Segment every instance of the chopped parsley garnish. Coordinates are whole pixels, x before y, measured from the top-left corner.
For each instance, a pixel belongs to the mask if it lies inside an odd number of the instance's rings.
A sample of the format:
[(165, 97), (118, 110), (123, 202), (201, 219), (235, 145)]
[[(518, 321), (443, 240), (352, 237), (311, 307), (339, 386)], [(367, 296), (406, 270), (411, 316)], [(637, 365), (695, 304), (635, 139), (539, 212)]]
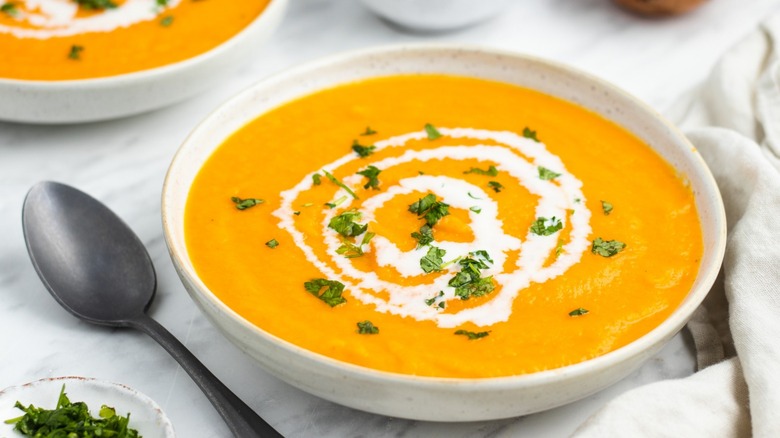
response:
[(542, 217), (537, 218), (530, 227), (530, 231), (534, 234), (542, 236), (547, 236), (552, 234), (559, 230), (561, 230), (563, 226), (560, 220), (553, 216), (549, 219)]
[(65, 438), (94, 437), (140, 438), (138, 431), (129, 427), (130, 414), (124, 417), (117, 415), (114, 408), (103, 405), (98, 413), (98, 419), (92, 416), (86, 403), (82, 402), (71, 403), (65, 392), (65, 385), (63, 385), (54, 409), (49, 410), (31, 405), (26, 407), (17, 401), (14, 407), (24, 412), (22, 416), (4, 421), (8, 424), (14, 424), (14, 430), (26, 436), (37, 437), (61, 437)]
[(443, 269), (447, 268), (449, 266), (459, 262), (459, 261), (465, 257), (462, 256), (460, 256), (453, 259), (442, 264), (441, 267)]
[(357, 322), (358, 332), (360, 334), (379, 334), (379, 328), (373, 325), (372, 321), (366, 320), (361, 322)]
[(439, 138), (442, 136), (440, 132), (431, 124), (427, 122), (424, 128), (426, 132), (427, 136), (429, 140), (434, 140)]
[(321, 278), (319, 279), (313, 279), (310, 281), (304, 283), (305, 290), (309, 292), (327, 304), (331, 307), (334, 307), (347, 301), (342, 295), (344, 288), (344, 284), (338, 281), (333, 281)]
[(601, 202), (602, 206), (602, 209), (605, 215), (609, 215), (612, 211), (613, 210), (613, 206), (611, 203), (602, 200)]
[(162, 7), (163, 7), (167, 6), (170, 0), (156, 0), (156, 2), (157, 6)]
[(478, 200), (481, 200), (482, 198), (477, 197), (472, 194), (469, 192), (467, 192), (467, 194), (470, 198)]
[(482, 210), (480, 209), (482, 208), (475, 206), (473, 206), (469, 208), (469, 210), (474, 212), (478, 214), (480, 214)]
[(561, 173), (558, 173), (546, 168), (542, 166), (537, 166), (538, 172), (538, 177), (543, 180), (551, 180), (561, 176)]
[[(444, 297), (444, 293), (443, 291), (439, 291), (439, 293), (435, 296), (431, 298), (425, 300), (426, 305), (431, 306), (435, 304), (437, 300), (438, 300)], [(444, 308), (444, 301), (440, 301), (438, 307), (443, 308)]]
[(116, 8), (118, 5), (111, 0), (72, 0), (79, 4), (82, 8), (91, 10), (112, 9)]
[(445, 203), (436, 200), (436, 196), (432, 194), (429, 194), (408, 206), (410, 212), (418, 214), (418, 217), (424, 218), (428, 226), (434, 226), (442, 217), (449, 215), (448, 209), (449, 205)]
[(361, 145), (357, 140), (353, 140), (352, 150), (359, 155), (362, 159), (374, 153), (376, 146), (372, 145)]
[(575, 203), (579, 203), (581, 202), (581, 198), (576, 198), (572, 201)]
[(488, 262), (488, 263), (492, 264), (494, 263), (489, 254), (486, 250), (476, 250), (478, 251), (471, 252), (470, 255), (471, 255)]
[(321, 175), (317, 173), (316, 173), (312, 175), (312, 179), (313, 185), (320, 185), (321, 183)]
[(70, 50), (68, 54), (68, 58), (74, 60), (80, 60), (81, 58), (81, 53), (84, 49), (84, 47), (79, 45), (71, 45), (71, 46)]
[(358, 199), (358, 197), (347, 185), (340, 181), (334, 176), (329, 172), (327, 170), (323, 170), (322, 173), (324, 173), (327, 178), (334, 184), (335, 184), (345, 190), (350, 194), (353, 198)]
[[(328, 206), (331, 210), (332, 209), (338, 206), (347, 200), (347, 198), (346, 196), (342, 196), (334, 201), (333, 203), (325, 203), (324, 205)], [(303, 205), (306, 206), (308, 205)]]
[(367, 126), (364, 132), (359, 135), (364, 136), (368, 136), (373, 135), (377, 133), (378, 132), (370, 128), (370, 126)]
[(163, 17), (160, 21), (160, 25), (162, 25), (164, 27), (168, 27), (173, 23), (174, 19), (175, 18), (171, 15), (170, 15)]
[(462, 300), (467, 300), (472, 297), (480, 297), (488, 294), (495, 289), (495, 285), (493, 284), (492, 277), (477, 278), (475, 279), (463, 271), (461, 271), (448, 283), (450, 286), (455, 287), (455, 295), (459, 297)]
[(371, 232), (366, 232), (363, 237), (360, 244), (358, 245), (355, 244), (346, 240), (342, 240), (342, 245), (336, 250), (337, 254), (342, 255), (347, 258), (355, 258), (364, 255), (363, 246), (369, 243), (372, 238), (375, 237), (375, 233)]
[(563, 242), (559, 240), (559, 241), (555, 249), (555, 254), (556, 258), (562, 254), (563, 252)]
[(625, 243), (615, 240), (604, 241), (602, 238), (598, 237), (593, 242), (591, 250), (592, 250), (592, 253), (600, 255), (604, 257), (611, 257), (624, 250), (627, 246)]
[(244, 199), (237, 197), (231, 197), (231, 201), (235, 203), (238, 210), (244, 210), (255, 206), (266, 202), (262, 199), (254, 198), (250, 198)]
[(476, 332), (469, 331), (460, 329), (460, 330), (455, 331), (454, 334), (459, 335), (463, 335), (469, 338), (467, 339), (469, 340), (476, 340), (485, 337), (489, 335), (490, 331)]
[(536, 131), (534, 131), (527, 127), (526, 126), (523, 130), (523, 137), (531, 139), (536, 142), (539, 142)]
[(490, 181), (489, 183), (488, 181), (488, 186), (494, 190), (497, 193), (501, 192), (502, 189), (504, 189), (504, 186), (500, 183), (496, 181)]
[(489, 268), (488, 263), (494, 263), (485, 250), (470, 252), (471, 257), (461, 259), (457, 262), (461, 267), (461, 271), (456, 274), (453, 278), (449, 280), (448, 285), (455, 288), (455, 295), (459, 297), (463, 300), (468, 300), (471, 296), (478, 297), (486, 295), (494, 290), (495, 286), (491, 277), (481, 277), (481, 270)]
[(569, 312), (569, 316), (574, 317), (581, 316), (586, 314), (590, 312), (588, 310), (581, 307), (579, 308), (578, 308)]
[(492, 176), (494, 177), (498, 175), (498, 171), (496, 167), (492, 165), (491, 164), (487, 170), (483, 170), (475, 167), (472, 167), (468, 170), (462, 173), (466, 174), (472, 173), (480, 175)]
[(362, 216), (362, 213), (355, 209), (350, 209), (330, 219), (328, 227), (336, 231), (341, 235), (345, 237), (350, 237), (357, 236), (364, 233), (369, 225), (356, 223), (355, 220), (360, 220)]
[(434, 238), (432, 228), (426, 224), (422, 226), (418, 232), (411, 233), (411, 237), (412, 237), (418, 241), (418, 248), (429, 244), (434, 241)]
[(17, 16), (19, 12), (16, 4), (12, 2), (7, 2), (0, 6), (0, 12), (4, 13), (12, 17), (16, 17)]
[(371, 188), (375, 190), (379, 190), (379, 183), (378, 176), (382, 171), (376, 167), (370, 164), (367, 168), (362, 170), (356, 173), (368, 178), (368, 182), (363, 186), (365, 190), (366, 189)]
[(272, 239), (265, 243), (265, 245), (272, 249), (276, 248), (279, 244), (279, 243), (276, 239)]
[(446, 251), (435, 246), (431, 246), (428, 251), (427, 254), (420, 259), (420, 265), (422, 269), (425, 273), (428, 273), (436, 271), (440, 271), (442, 269), (443, 257), (446, 253)]

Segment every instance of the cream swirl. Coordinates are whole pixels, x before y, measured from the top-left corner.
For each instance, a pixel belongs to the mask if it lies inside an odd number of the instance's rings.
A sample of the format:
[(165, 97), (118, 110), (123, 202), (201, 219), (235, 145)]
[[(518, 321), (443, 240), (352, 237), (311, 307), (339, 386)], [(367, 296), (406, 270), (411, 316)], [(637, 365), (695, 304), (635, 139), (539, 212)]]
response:
[[(521, 291), (533, 282), (541, 283), (561, 275), (578, 261), (589, 246), (591, 212), (586, 207), (580, 181), (568, 172), (560, 158), (549, 152), (543, 144), (506, 131), (494, 131), (465, 128), (439, 128), (440, 133), (452, 139), (490, 140), (499, 144), (448, 145), (422, 150), (407, 150), (396, 156), (370, 163), (382, 171), (404, 163), (447, 159), (456, 160), (488, 160), (495, 163), (498, 170), (506, 173), (539, 199), (534, 212), (537, 217), (559, 217), (568, 233), (568, 240), (561, 246), (560, 253), (550, 264), (545, 264), (558, 246), (561, 230), (546, 236), (536, 235), (530, 231), (523, 236), (512, 236), (505, 233), (502, 220), (498, 216), (498, 202), (482, 189), (466, 181), (447, 176), (423, 175), (406, 178), (363, 201), (358, 208), (367, 223), (374, 220), (377, 209), (396, 196), (412, 193), (433, 193), (452, 207), (468, 210), (474, 238), (470, 243), (436, 241), (436, 246), (447, 251), (447, 255), (460, 256), (479, 250), (487, 250), (494, 262), (484, 275), (492, 275), (499, 288), (477, 305), (457, 312), (444, 312), (437, 307), (426, 304), (426, 299), (443, 290), (443, 301), (460, 299), (448, 282), (452, 275), (438, 275), (428, 284), (406, 286), (382, 279), (375, 273), (356, 269), (350, 259), (337, 255), (336, 251), (342, 243), (337, 233), (327, 227), (334, 216), (351, 207), (354, 201), (344, 189), (337, 190), (333, 199), (347, 198), (338, 208), (326, 211), (322, 223), (322, 236), (333, 266), (320, 258), (306, 241), (307, 237), (295, 226), (293, 203), (302, 192), (312, 188), (312, 172), (292, 188), (281, 193), (282, 205), (274, 212), (281, 228), (289, 232), (308, 260), (329, 279), (344, 282), (351, 296), (367, 304), (373, 304), (377, 310), (420, 320), (431, 320), (441, 327), (454, 327), (470, 322), (479, 326), (488, 326), (508, 319), (512, 311), (512, 303)], [(420, 259), (427, 251), (426, 247), (403, 251), (383, 236), (377, 235), (365, 251), (372, 253), (379, 265), (393, 268), (402, 277), (421, 275)], [(426, 133), (421, 131), (394, 137), (375, 143), (377, 150), (403, 147), (411, 140), (425, 139)], [(322, 167), (330, 173), (358, 158), (352, 153)], [(520, 254), (511, 270), (503, 271), (508, 252), (519, 250)], [(539, 166), (561, 173), (553, 180), (546, 180), (539, 177)], [(347, 186), (356, 187), (361, 178), (350, 176), (342, 180)], [(453, 274), (459, 269), (456, 263), (444, 268)], [(469, 209), (476, 206), (479, 212)]]
[(20, 0), (19, 12), (13, 16), (20, 25), (16, 26), (0, 24), (0, 33), (10, 34), (19, 38), (46, 39), (56, 37), (64, 37), (93, 32), (109, 32), (119, 28), (127, 27), (145, 21), (153, 20), (167, 7), (175, 7), (181, 0), (170, 0), (166, 7), (160, 7), (156, 0), (127, 0), (117, 7), (103, 10), (83, 16), (78, 16), (79, 6), (74, 0)]

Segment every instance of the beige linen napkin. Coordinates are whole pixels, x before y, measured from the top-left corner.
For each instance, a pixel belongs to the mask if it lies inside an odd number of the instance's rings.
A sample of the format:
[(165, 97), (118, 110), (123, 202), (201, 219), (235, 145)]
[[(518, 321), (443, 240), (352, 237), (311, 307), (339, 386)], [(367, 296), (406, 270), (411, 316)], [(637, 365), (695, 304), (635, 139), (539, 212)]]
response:
[(579, 437), (780, 437), (780, 14), (775, 14), (751, 35), (725, 54), (694, 99), (672, 111), (671, 118), (686, 129), (686, 133), (707, 162), (717, 181), (725, 203), (728, 225), (728, 242), (722, 272), (713, 290), (687, 326), (695, 341), (699, 371), (688, 378), (658, 382), (634, 389), (612, 400), (578, 429), (574, 435)]

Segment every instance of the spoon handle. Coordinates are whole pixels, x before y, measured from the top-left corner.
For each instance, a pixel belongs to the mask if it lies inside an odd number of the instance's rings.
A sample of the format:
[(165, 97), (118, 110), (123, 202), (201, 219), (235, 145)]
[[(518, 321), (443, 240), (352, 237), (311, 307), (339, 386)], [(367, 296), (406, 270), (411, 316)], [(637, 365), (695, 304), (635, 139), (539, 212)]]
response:
[(235, 437), (242, 438), (252, 438), (257, 437), (268, 438), (283, 437), (279, 433), (242, 401), (215, 376), (177, 339), (170, 332), (157, 322), (145, 314), (128, 321), (128, 325), (149, 335), (163, 347), (181, 366), (201, 389), (223, 419)]

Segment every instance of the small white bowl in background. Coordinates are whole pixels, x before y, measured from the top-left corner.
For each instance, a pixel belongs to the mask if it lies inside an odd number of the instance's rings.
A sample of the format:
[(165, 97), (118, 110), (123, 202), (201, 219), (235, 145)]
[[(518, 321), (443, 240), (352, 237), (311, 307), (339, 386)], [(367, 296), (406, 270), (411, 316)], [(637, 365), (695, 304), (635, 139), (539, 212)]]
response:
[(70, 376), (48, 378), (4, 389), (0, 393), (0, 436), (7, 438), (22, 437), (21, 433), (13, 432), (14, 424), (5, 424), (6, 420), (24, 415), (22, 411), (14, 407), (17, 400), (26, 407), (30, 405), (40, 408), (51, 410), (55, 408), (63, 385), (68, 398), (72, 403), (85, 401), (93, 417), (98, 417), (98, 412), (103, 404), (114, 408), (117, 416), (130, 416), (129, 427), (135, 429), (145, 438), (175, 438), (173, 426), (158, 404), (147, 396), (125, 385), (90, 378)]
[(166, 106), (185, 99), (218, 84), (239, 65), (249, 59), (252, 52), (269, 38), (282, 20), (288, 0), (271, 0), (265, 9), (245, 28), (225, 42), (201, 54), (185, 60), (141, 71), (112, 76), (72, 80), (27, 80), (0, 78), (0, 120), (16, 122), (48, 124), (78, 123), (112, 119), (141, 113)]
[(439, 32), (469, 26), (489, 19), (495, 16), (508, 4), (508, 0), (362, 0), (364, 5), (380, 16), (402, 27), (425, 32)]

